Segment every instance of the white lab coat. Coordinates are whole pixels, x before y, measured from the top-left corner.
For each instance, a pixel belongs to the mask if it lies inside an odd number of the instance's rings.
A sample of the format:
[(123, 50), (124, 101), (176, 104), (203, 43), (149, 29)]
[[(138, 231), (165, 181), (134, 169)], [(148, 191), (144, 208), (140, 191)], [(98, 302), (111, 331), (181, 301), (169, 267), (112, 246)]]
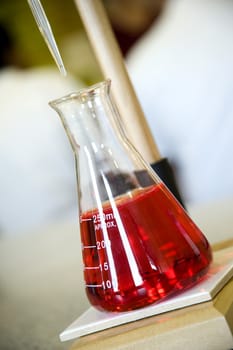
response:
[(59, 220), (77, 218), (77, 202), (75, 173), (73, 153), (61, 122), (56, 112), (48, 105), (49, 101), (63, 96), (80, 88), (82, 84), (70, 78), (62, 78), (58, 71), (45, 68), (21, 71), (13, 69), (5, 69), (0, 72), (0, 230), (4, 233), (25, 231)]
[(132, 49), (127, 58), (127, 65), (133, 83), (151, 129), (162, 155), (168, 157), (170, 162), (175, 166), (179, 188), (187, 205), (214, 201), (233, 196), (233, 165), (232, 161), (233, 141), (233, 30), (233, 2), (229, 0), (169, 0), (161, 17)]

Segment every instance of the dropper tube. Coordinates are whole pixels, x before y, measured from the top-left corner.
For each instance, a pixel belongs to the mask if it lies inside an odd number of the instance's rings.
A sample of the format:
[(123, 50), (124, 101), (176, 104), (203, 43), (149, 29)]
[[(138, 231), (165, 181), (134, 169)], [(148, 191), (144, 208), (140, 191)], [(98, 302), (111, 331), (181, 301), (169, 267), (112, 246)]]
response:
[(56, 63), (60, 71), (60, 72), (64, 77), (67, 74), (59, 51), (56, 42), (50, 25), (44, 10), (41, 4), (40, 0), (28, 0), (28, 2), (39, 29)]

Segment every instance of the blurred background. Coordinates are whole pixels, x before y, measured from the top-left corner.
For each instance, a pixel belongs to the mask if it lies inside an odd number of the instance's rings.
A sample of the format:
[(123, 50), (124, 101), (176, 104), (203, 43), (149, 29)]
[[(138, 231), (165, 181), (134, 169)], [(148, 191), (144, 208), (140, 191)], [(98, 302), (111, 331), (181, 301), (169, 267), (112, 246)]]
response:
[[(77, 11), (74, 2), (71, 0), (65, 1), (59, 0), (55, 2), (50, 0), (44, 0), (42, 4), (47, 15), (54, 33), (59, 48), (68, 70), (71, 70), (74, 74), (88, 83), (100, 79), (100, 73), (93, 54), (92, 53), (84, 31)], [(12, 35), (15, 43), (15, 53), (21, 65), (27, 67), (54, 65), (53, 59), (39, 31), (33, 16), (26, 0), (15, 0), (9, 1), (5, 0), (1, 0), (0, 21), (5, 24)]]
[[(91, 48), (77, 10), (75, 6), (74, 1), (70, 0), (65, 1), (61, 0), (54, 1), (48, 0), (42, 0), (42, 4), (50, 22), (52, 28), (65, 65), (70, 72), (80, 79), (89, 84), (99, 81), (102, 77)], [(0, 22), (4, 23), (14, 38), (16, 55), (19, 63), (25, 67), (31, 67), (47, 65), (54, 65), (51, 55), (37, 27), (26, 0), (1, 0), (0, 17)], [(159, 14), (164, 0), (129, 0), (125, 1), (121, 0), (107, 0), (103, 1), (110, 19), (118, 41), (124, 55), (135, 41), (145, 32), (153, 21)]]

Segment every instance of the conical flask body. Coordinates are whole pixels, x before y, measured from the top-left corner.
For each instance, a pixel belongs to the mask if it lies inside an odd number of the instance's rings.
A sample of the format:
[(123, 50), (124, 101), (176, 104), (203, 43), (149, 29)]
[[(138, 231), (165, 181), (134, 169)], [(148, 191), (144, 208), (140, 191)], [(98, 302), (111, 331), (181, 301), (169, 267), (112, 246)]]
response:
[(110, 82), (106, 81), (76, 93), (66, 96), (50, 103), (60, 116), (72, 146), (76, 161), (80, 229), (84, 270), (84, 277), (87, 295), (91, 304), (100, 309), (112, 311), (126, 311), (142, 307), (163, 299), (187, 288), (198, 282), (207, 272), (212, 259), (211, 247), (203, 234), (186, 212), (151, 168), (143, 159), (140, 154), (128, 140), (116, 108), (113, 103), (110, 96)]

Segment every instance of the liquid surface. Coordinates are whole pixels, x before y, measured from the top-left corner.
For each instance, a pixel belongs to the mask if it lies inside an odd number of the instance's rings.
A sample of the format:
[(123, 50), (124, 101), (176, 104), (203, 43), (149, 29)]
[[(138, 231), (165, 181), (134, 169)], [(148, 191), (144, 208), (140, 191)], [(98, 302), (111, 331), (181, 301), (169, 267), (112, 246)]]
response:
[(124, 311), (138, 308), (160, 300), (194, 284), (207, 270), (212, 258), (211, 250), (208, 242), (199, 229), (193, 222), (163, 184), (153, 186), (133, 192), (129, 195), (125, 195), (111, 204), (106, 202), (100, 211), (96, 209), (82, 214), (81, 221), (81, 236), (83, 247), (84, 277), (85, 277), (87, 295), (92, 305), (98, 308), (113, 311)]

